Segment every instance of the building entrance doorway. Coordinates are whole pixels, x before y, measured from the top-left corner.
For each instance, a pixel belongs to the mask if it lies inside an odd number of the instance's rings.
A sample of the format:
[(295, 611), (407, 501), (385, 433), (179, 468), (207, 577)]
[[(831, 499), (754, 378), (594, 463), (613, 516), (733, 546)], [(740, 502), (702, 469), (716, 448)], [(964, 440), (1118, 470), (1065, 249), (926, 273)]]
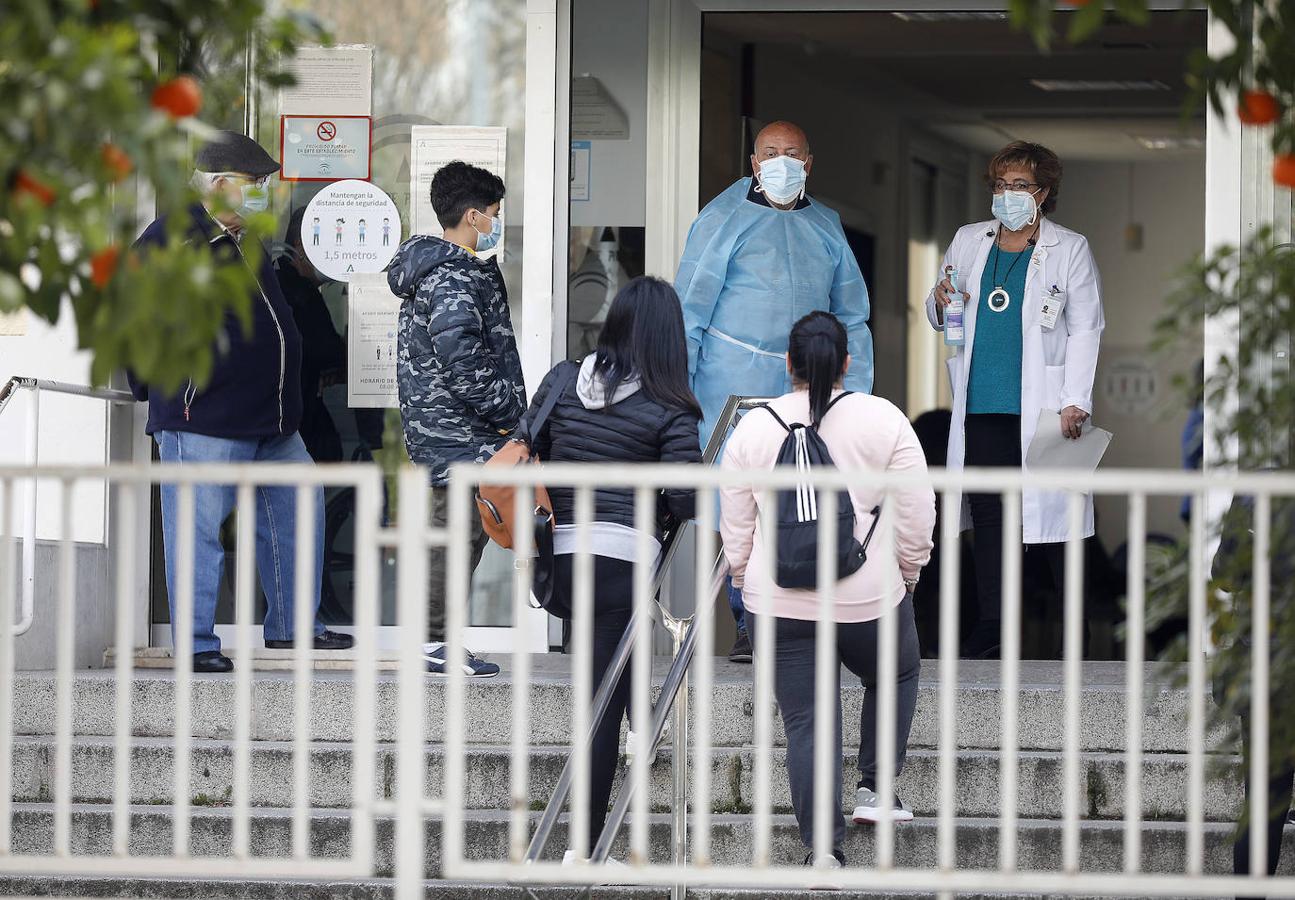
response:
[[(836, 12), (702, 11), (698, 39), (696, 161), (680, 179), (696, 178), (697, 210), (750, 170), (751, 141), (762, 125), (783, 118), (805, 129), (815, 158), (808, 194), (838, 212), (870, 291), (876, 393), (893, 401), (919, 423), (932, 465), (943, 464), (950, 401), (943, 340), (927, 323), (923, 306), (945, 249), (959, 226), (991, 218), (984, 172), (990, 156), (1013, 139), (1041, 143), (1060, 155), (1065, 171), (1053, 220), (1088, 237), (1100, 271), (1107, 321), (1094, 394), (1094, 420), (1117, 435), (1104, 466), (1173, 468), (1182, 464), (1182, 430), (1192, 410), (1170, 386), (1176, 375), (1195, 375), (1202, 359), (1156, 359), (1148, 353), (1154, 325), (1179, 269), (1206, 247), (1206, 123), (1204, 114), (1183, 119), (1188, 55), (1207, 46), (1205, 11), (1156, 11), (1146, 27), (1110, 23), (1086, 43), (1043, 54), (997, 10), (944, 12), (873, 10)], [(1097, 499), (1098, 534), (1087, 546), (1089, 658), (1123, 658), (1118, 628), (1124, 583), (1125, 500)], [(1024, 656), (1060, 658), (1061, 601), (1041, 554), (1026, 554)], [(1154, 541), (1167, 544), (1187, 534), (1178, 497), (1152, 498), (1148, 527)], [(937, 652), (937, 565), (929, 566), (918, 599), (919, 628), (927, 654)], [(979, 614), (968, 553), (961, 625), (972, 628)], [(649, 265), (654, 240), (648, 212)]]

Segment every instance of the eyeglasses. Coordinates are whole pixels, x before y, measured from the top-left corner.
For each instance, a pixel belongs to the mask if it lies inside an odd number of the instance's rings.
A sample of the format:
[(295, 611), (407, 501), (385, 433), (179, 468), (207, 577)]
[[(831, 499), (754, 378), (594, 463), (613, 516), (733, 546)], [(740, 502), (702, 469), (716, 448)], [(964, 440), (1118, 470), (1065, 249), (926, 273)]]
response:
[(997, 194), (1009, 189), (1015, 191), (1027, 191), (1032, 192), (1040, 188), (1040, 184), (1017, 180), (1009, 183), (1000, 178), (993, 181), (991, 185), (993, 193)]

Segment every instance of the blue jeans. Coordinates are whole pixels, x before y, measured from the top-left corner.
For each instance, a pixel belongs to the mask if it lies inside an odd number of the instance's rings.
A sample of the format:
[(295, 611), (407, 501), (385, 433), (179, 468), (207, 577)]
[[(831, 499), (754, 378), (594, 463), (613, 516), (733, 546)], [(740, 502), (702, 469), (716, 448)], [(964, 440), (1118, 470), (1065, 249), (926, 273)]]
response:
[(730, 608), (736, 623), (738, 634), (742, 635), (747, 633), (742, 589), (734, 586), (731, 577), (726, 577), (726, 584)]
[[(296, 489), (288, 486), (260, 486), (256, 488), (256, 562), (267, 605), (264, 626), (264, 640), (291, 640), (293, 636), (296, 520)], [(218, 590), (224, 570), (224, 548), (221, 542), (221, 527), (235, 506), (236, 488), (231, 484), (197, 484), (194, 490), (195, 537), (194, 558), (194, 653), (219, 651), (221, 642), (214, 632)], [(299, 435), (253, 439), (228, 439), (186, 432), (160, 431), (155, 436), (162, 463), (312, 462)], [(166, 576), (173, 629), (176, 618), (175, 601), (177, 597), (176, 562), (178, 543), (177, 485), (163, 483), (161, 493)], [(315, 518), (313, 529), (315, 578), (310, 598), (316, 636), (325, 630), (318, 618), (323, 557), (323, 489), (315, 488)]]

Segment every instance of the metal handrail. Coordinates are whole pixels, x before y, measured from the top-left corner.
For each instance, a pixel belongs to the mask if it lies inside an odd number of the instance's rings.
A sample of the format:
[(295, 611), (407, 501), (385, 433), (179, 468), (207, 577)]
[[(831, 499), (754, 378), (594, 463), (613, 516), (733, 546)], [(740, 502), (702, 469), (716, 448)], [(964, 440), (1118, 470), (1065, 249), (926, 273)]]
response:
[[(653, 709), (649, 746), (654, 747), (661, 741), (668, 717), (675, 712), (675, 751), (672, 757), (672, 786), (677, 808), (686, 803), (687, 765), (686, 673), (695, 655), (696, 633), (692, 616), (679, 618), (663, 607), (658, 598), (684, 537), (695, 527), (691, 521), (672, 528), (663, 538), (664, 549), (652, 583), (652, 619), (659, 618), (675, 640), (675, 652)], [(594, 697), (590, 729), (585, 739), (589, 753), (597, 730), (607, 712), (613, 692), (628, 664), (639, 627), (651, 627), (651, 619), (644, 622), (636, 612), (625, 630)], [(570, 754), (530, 842), (524, 861), (533, 863), (539, 860), (570, 792), (574, 776), (576, 754)], [(727, 401), (702, 455), (703, 465), (714, 464), (739, 413), (764, 402), (767, 398), (731, 395)], [(605, 862), (633, 798), (632, 781), (626, 780), (606, 821), (589, 862), (596, 864)], [(696, 603), (712, 602), (729, 570), (721, 550), (713, 565), (707, 598), (696, 598)], [(686, 850), (685, 821), (676, 821), (673, 843), (677, 862), (682, 863)]]
[[(24, 463), (34, 469), (39, 461), (39, 417), (41, 392), (47, 392), (98, 399), (115, 404), (131, 404), (138, 402), (130, 392), (112, 389), (90, 387), (51, 380), (20, 376), (13, 376), (0, 389), (0, 415), (18, 390), (29, 390), (32, 394), (32, 401), (28, 409)], [(14, 636), (25, 634), (34, 622), (35, 596), (35, 558), (38, 479), (34, 476), (28, 480), (24, 494), (23, 526), (22, 583), (22, 617), (17, 624), (3, 623), (12, 626)]]

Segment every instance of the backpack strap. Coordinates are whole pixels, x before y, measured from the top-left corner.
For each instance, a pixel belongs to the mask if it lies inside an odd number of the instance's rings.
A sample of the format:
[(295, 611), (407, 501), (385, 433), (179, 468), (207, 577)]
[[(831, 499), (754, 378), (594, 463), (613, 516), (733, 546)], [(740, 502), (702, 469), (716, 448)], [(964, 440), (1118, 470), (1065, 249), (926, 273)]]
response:
[(824, 415), (834, 407), (836, 403), (853, 393), (852, 391), (845, 390), (830, 401), (824, 411)]
[(755, 409), (763, 409), (773, 416), (780, 426), (784, 428), (788, 433), (792, 433), (792, 429), (767, 403), (758, 405)]

